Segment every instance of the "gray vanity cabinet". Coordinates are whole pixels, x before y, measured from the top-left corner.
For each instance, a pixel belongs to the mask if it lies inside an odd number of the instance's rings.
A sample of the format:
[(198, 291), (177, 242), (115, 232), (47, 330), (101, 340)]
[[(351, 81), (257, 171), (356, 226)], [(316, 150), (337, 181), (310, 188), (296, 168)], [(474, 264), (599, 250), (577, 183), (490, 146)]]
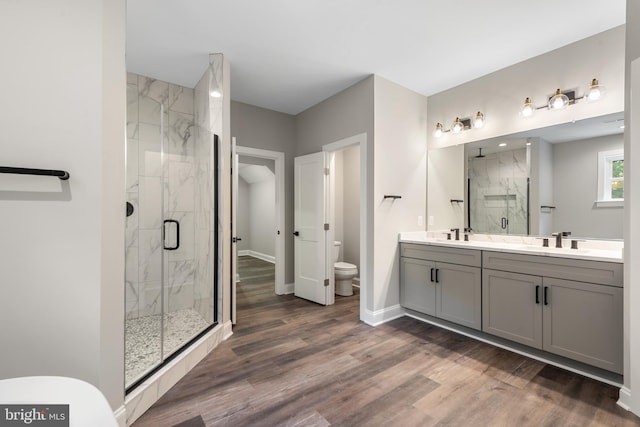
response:
[(482, 319), (481, 312), (482, 308), (481, 297), (481, 251), (473, 250), (401, 243), (400, 272), (400, 302), (403, 307), (459, 324), (468, 327), (480, 330)]
[(435, 262), (418, 259), (401, 257), (400, 273), (401, 281), (401, 306), (432, 316), (436, 316), (436, 283), (431, 281), (431, 272), (435, 267)]
[(507, 339), (532, 347), (541, 349), (543, 340), (542, 303), (541, 299), (542, 285), (542, 277), (487, 269), (483, 269), (483, 331)]
[[(507, 339), (617, 373), (622, 373), (623, 333), (622, 317), (623, 311), (622, 293), (622, 264), (497, 253), (483, 252), (485, 267), (497, 267), (513, 271), (506, 271), (489, 268), (483, 268), (483, 331)], [(584, 277), (585, 271), (591, 272), (591, 281), (596, 283), (546, 276), (559, 275), (575, 279)]]
[(543, 282), (547, 295), (546, 304), (543, 304), (543, 349), (550, 352), (618, 373), (622, 373), (623, 325), (623, 288), (550, 278), (544, 278)]

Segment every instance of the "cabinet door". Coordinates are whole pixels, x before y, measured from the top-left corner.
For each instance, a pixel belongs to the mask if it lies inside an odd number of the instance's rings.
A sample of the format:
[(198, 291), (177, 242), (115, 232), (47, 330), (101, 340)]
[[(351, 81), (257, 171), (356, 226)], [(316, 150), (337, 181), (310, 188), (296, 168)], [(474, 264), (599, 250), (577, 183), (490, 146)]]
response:
[(543, 349), (550, 352), (618, 373), (622, 373), (623, 353), (623, 315), (622, 288), (556, 279), (544, 278), (543, 283), (546, 295), (543, 312)]
[(436, 313), (437, 317), (468, 327), (480, 330), (482, 322), (481, 313), (482, 308), (481, 299), (481, 269), (477, 267), (472, 267), (443, 263), (436, 263), (437, 275), (436, 300), (437, 298)]
[(401, 257), (400, 276), (401, 283), (400, 290), (400, 302), (403, 307), (433, 316), (436, 316), (436, 283), (431, 281), (431, 272), (433, 269), (435, 275), (435, 263), (430, 261)]
[(485, 269), (483, 269), (483, 331), (504, 338), (529, 346), (540, 349), (542, 348), (542, 277)]

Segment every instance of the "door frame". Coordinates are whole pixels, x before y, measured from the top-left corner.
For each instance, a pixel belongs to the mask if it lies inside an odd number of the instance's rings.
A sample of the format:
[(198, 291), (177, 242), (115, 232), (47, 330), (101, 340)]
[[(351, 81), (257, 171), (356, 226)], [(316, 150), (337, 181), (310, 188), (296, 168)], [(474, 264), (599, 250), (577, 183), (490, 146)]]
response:
[[(271, 150), (259, 149), (237, 145), (236, 148), (236, 154), (251, 157), (274, 160), (275, 164), (275, 214), (276, 218), (274, 231), (275, 239), (275, 294), (282, 295), (290, 292), (285, 285), (285, 241), (284, 237), (285, 227), (285, 172), (284, 174), (285, 153)], [(234, 218), (234, 224), (236, 219)]]
[[(369, 237), (374, 235), (369, 233), (369, 226), (374, 224), (368, 215), (373, 212), (368, 205), (368, 187), (373, 184), (368, 182), (368, 167), (367, 162), (368, 154), (367, 133), (361, 133), (323, 146), (323, 152), (328, 153), (330, 167), (333, 166), (333, 159), (335, 152), (358, 145), (360, 149), (360, 263), (359, 267), (360, 287), (360, 320), (370, 324), (371, 320), (367, 314), (366, 305), (368, 293), (373, 291), (369, 278), (373, 276), (372, 272), (373, 260), (373, 251), (369, 249), (371, 242)], [(329, 224), (335, 224), (335, 172), (330, 168), (330, 175), (329, 188), (327, 194), (327, 206)], [(330, 280), (334, 280), (333, 254), (334, 228), (330, 225), (326, 241), (327, 261), (326, 270), (330, 272)]]

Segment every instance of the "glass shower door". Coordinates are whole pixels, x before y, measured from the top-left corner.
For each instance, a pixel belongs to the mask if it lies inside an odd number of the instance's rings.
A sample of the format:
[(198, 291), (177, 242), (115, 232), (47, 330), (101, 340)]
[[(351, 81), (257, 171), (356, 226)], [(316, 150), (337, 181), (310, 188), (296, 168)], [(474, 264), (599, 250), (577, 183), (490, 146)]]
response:
[(208, 268), (213, 265), (210, 250), (211, 246), (208, 220), (211, 216), (212, 199), (211, 194), (213, 176), (211, 172), (214, 168), (213, 145), (194, 124), (194, 115), (169, 109), (168, 116), (167, 145), (164, 166), (164, 260), (164, 288), (163, 357), (168, 357), (213, 323), (212, 310), (212, 288), (213, 278)]
[(162, 295), (163, 273), (162, 233), (163, 155), (163, 105), (153, 98), (139, 94), (136, 87), (128, 87), (128, 105), (127, 109), (128, 123), (126, 170), (127, 191), (126, 246), (126, 291), (125, 295), (126, 309), (125, 336), (125, 384), (129, 386), (162, 362)]
[(493, 234), (528, 234), (528, 224), (529, 220), (528, 209), (528, 178), (504, 178), (497, 181), (483, 177), (468, 179), (469, 219), (468, 223), (474, 232)]
[(126, 269), (125, 386), (130, 389), (161, 365), (170, 356), (184, 347), (214, 324), (216, 235), (217, 139), (213, 134), (196, 126), (192, 90), (137, 75), (137, 85), (129, 84), (127, 95), (128, 108), (127, 169)]

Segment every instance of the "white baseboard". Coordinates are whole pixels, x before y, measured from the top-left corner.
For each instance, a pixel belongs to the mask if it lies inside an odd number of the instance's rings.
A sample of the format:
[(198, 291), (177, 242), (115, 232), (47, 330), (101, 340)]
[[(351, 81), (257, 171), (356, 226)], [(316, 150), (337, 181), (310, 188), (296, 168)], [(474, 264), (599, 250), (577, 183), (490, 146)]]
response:
[(238, 256), (249, 256), (274, 264), (276, 263), (275, 256), (273, 256), (254, 251), (250, 250), (241, 250), (243, 251), (238, 251)]
[(364, 313), (361, 313), (361, 320), (366, 323), (372, 326), (377, 326), (405, 315), (405, 310), (398, 304), (379, 310), (373, 312), (369, 310), (365, 310)]
[(618, 406), (619, 406), (628, 411), (632, 410), (631, 409), (631, 390), (626, 387), (623, 386), (620, 390), (619, 395), (619, 399), (617, 402)]
[(126, 409), (124, 405), (122, 405), (114, 411), (114, 417), (115, 417), (117, 422), (118, 422), (119, 427), (126, 427)]
[(280, 295), (293, 294), (295, 289), (294, 287), (294, 283), (290, 283), (288, 284), (284, 284), (283, 289), (283, 291), (278, 293)]

